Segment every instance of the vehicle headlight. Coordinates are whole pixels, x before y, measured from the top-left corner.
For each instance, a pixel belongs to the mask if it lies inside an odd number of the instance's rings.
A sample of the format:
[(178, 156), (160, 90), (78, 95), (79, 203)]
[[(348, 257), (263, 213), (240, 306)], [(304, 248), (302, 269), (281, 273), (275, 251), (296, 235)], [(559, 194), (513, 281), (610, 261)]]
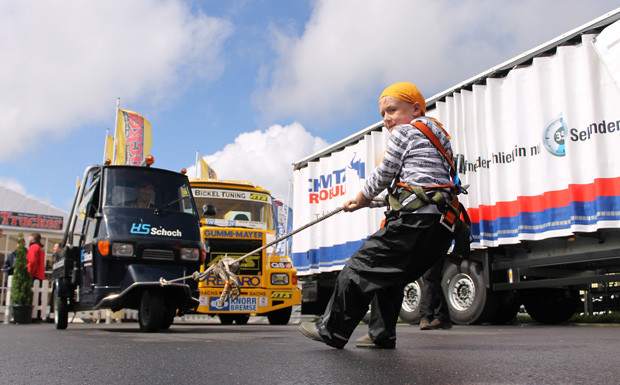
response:
[(180, 251), (181, 260), (192, 261), (198, 261), (200, 257), (200, 250), (197, 248), (181, 248)]
[(274, 285), (288, 285), (289, 283), (289, 278), (288, 274), (282, 273), (273, 273), (275, 274), (271, 274), (271, 284)]
[(134, 255), (134, 248), (133, 244), (127, 243), (116, 243), (116, 242), (112, 244), (112, 255), (115, 256), (126, 257), (130, 257)]

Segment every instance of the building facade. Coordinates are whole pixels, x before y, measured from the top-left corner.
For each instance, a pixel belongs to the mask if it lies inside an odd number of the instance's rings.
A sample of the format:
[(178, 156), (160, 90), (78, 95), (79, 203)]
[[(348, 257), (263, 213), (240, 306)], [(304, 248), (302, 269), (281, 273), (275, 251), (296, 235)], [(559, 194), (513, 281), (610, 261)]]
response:
[(19, 233), (23, 234), (26, 243), (30, 233), (41, 233), (41, 239), (46, 255), (46, 274), (51, 273), (53, 247), (54, 243), (61, 242), (64, 234), (64, 229), (69, 213), (36, 199), (4, 186), (0, 186), (0, 228), (2, 232), (0, 239), (0, 265), (4, 265), (5, 257), (16, 249)]

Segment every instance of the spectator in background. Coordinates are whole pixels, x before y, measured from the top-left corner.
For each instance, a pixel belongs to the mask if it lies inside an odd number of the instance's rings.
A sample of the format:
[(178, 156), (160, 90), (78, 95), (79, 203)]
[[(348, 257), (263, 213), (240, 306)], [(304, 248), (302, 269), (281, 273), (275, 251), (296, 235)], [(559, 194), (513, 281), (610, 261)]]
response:
[(29, 246), (26, 257), (28, 262), (27, 263), (28, 270), (30, 274), (33, 279), (37, 279), (43, 281), (45, 278), (45, 253), (43, 247), (41, 243), (41, 235), (38, 233), (31, 233), (28, 238)]
[[(54, 313), (55, 309), (54, 297), (56, 286), (57, 285), (52, 285), (51, 299), (49, 303), (49, 312), (45, 320), (45, 321), (49, 323), (53, 323), (54, 319), (49, 316)], [(55, 244), (54, 242), (53, 248), (52, 261), (55, 262), (59, 260), (60, 259), (59, 254), (61, 247), (61, 246), (60, 242), (56, 242)]]
[[(13, 271), (13, 267), (15, 259), (15, 251), (13, 251), (5, 257), (4, 262), (2, 268), (2, 272), (8, 276), (8, 275), (12, 275)], [(0, 239), (2, 236), (2, 229), (0, 229)]]
[(452, 328), (449, 309), (441, 284), (442, 272), (444, 265), (445, 257), (439, 259), (422, 277), (422, 291), (420, 303), (420, 317), (419, 330), (448, 329)]

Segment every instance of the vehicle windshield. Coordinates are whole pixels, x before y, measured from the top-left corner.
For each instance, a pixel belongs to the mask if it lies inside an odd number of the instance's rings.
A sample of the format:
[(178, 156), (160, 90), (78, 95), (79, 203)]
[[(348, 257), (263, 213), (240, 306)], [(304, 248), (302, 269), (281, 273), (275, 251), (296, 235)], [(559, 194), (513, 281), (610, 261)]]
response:
[(111, 167), (105, 169), (106, 174), (105, 199), (104, 205), (108, 207), (130, 207), (164, 211), (182, 212), (197, 215), (195, 208), (190, 197), (190, 187), (186, 177), (171, 172), (143, 167)]
[(217, 213), (214, 217), (207, 217), (207, 223), (220, 226), (233, 227), (247, 227), (260, 229), (275, 230), (274, 215), (272, 203), (272, 198), (267, 194), (255, 192), (234, 190), (202, 188), (194, 188), (193, 192), (196, 205), (201, 216), (203, 213), (203, 205), (208, 204), (215, 206)]

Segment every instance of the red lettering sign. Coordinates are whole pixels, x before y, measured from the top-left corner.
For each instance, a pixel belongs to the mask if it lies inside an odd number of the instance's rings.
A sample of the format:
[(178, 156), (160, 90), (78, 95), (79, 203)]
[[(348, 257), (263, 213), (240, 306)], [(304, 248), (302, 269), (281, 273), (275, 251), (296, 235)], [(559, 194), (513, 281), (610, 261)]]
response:
[(26, 213), (0, 211), (0, 225), (14, 227), (37, 228), (51, 230), (62, 230), (64, 218), (59, 216), (42, 215)]
[(327, 189), (321, 190), (317, 193), (309, 193), (309, 203), (311, 204), (315, 203), (317, 204), (321, 201), (330, 200), (336, 197), (346, 195), (346, 185), (337, 185)]

